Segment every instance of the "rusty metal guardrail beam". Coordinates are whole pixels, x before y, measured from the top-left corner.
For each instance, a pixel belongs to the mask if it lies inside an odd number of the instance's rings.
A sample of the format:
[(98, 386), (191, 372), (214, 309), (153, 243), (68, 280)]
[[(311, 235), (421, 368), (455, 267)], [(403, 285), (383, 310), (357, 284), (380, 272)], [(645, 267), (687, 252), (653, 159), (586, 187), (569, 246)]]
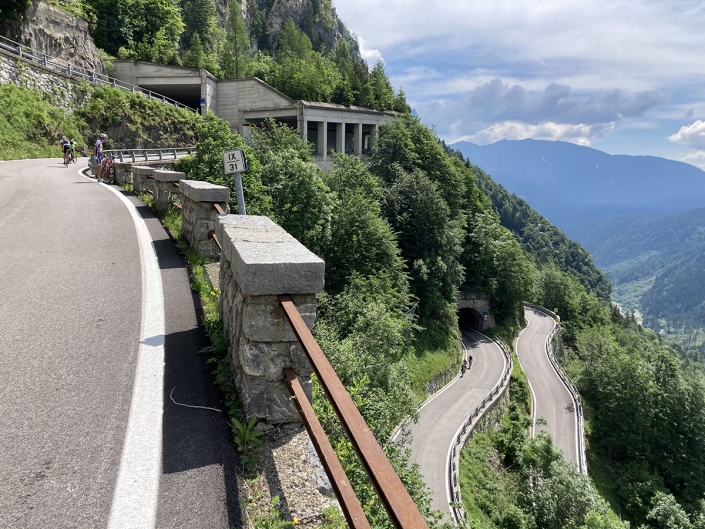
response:
[(307, 397), (294, 371), (290, 368), (285, 368), (284, 371), (288, 387), (305, 425), (315, 449), (330, 480), (349, 525), (354, 529), (369, 529), (370, 525), (346, 475)]
[(345, 388), (325, 356), (299, 313), (290, 296), (280, 295), (279, 299), (293, 330), (307, 355), (324, 391), (328, 397), (383, 504), (394, 526), (403, 529), (422, 529), (428, 527), (425, 520), (383, 452), (380, 446)]

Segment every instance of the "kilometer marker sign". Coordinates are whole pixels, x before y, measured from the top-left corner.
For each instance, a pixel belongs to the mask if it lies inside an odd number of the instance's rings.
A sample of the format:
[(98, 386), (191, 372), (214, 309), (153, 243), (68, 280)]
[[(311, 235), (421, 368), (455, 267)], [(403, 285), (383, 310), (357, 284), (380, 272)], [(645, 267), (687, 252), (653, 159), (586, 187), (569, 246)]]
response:
[(246, 215), (243, 188), (242, 184), (241, 173), (247, 171), (247, 159), (245, 153), (241, 148), (236, 150), (228, 151), (223, 153), (224, 169), (225, 174), (234, 174), (235, 187), (237, 194), (238, 209), (240, 215)]
[(241, 148), (236, 150), (228, 151), (223, 153), (224, 169), (226, 174), (231, 174), (245, 172), (247, 171), (247, 159), (245, 153)]

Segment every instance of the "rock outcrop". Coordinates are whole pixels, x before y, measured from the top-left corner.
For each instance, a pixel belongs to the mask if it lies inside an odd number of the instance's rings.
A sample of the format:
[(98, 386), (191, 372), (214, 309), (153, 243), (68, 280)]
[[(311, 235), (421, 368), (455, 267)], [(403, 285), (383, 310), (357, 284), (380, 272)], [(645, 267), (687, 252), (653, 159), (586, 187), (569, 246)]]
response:
[(89, 31), (88, 23), (71, 15), (60, 9), (40, 1), (36, 1), (27, 9), (23, 22), (13, 24), (6, 28), (5, 33), (9, 38), (58, 60), (100, 74), (107, 74), (106, 67), (100, 58), (100, 54), (91, 37)]

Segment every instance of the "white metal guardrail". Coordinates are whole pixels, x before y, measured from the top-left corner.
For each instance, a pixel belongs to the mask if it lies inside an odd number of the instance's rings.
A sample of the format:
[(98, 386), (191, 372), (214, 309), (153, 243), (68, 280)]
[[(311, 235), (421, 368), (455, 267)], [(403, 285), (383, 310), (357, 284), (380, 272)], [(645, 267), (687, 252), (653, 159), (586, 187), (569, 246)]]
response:
[(548, 315), (558, 322), (545, 341), (545, 346), (547, 355), (556, 372), (572, 396), (576, 406), (576, 413), (578, 424), (578, 467), (580, 472), (584, 474), (588, 474), (584, 440), (585, 436), (584, 431), (584, 416), (581, 398), (577, 389), (565, 374), (562, 369), (555, 356), (553, 348), (553, 338), (559, 330), (560, 319), (558, 315), (554, 312), (534, 304), (525, 303), (525, 305), (538, 311)]
[(513, 361), (508, 349), (501, 339), (495, 337), (491, 339), (498, 344), (507, 361), (503, 376), (478, 406), (472, 412), (457, 432), (452, 442), (447, 473), (448, 480), (450, 507), (457, 524), (466, 520), (467, 514), (462, 506), (459, 478), (459, 452), (472, 437), (480, 419), (486, 412), (490, 404), (499, 399), (506, 391), (513, 367)]
[(196, 151), (196, 147), (184, 147), (180, 148), (156, 149), (120, 149), (104, 150), (105, 156), (112, 156), (120, 162), (128, 161), (134, 163), (138, 161), (163, 160), (177, 159), (183, 156), (194, 154)]
[(162, 95), (122, 81), (112, 77), (104, 75), (66, 63), (59, 62), (55, 59), (43, 53), (39, 52), (5, 37), (0, 35), (0, 49), (17, 55), (22, 58), (33, 61), (47, 68), (50, 68), (65, 73), (70, 77), (74, 77), (84, 79), (94, 84), (111, 86), (135, 93), (139, 93), (152, 100), (155, 100), (174, 107), (188, 110), (197, 113), (197, 110), (182, 104), (177, 101)]

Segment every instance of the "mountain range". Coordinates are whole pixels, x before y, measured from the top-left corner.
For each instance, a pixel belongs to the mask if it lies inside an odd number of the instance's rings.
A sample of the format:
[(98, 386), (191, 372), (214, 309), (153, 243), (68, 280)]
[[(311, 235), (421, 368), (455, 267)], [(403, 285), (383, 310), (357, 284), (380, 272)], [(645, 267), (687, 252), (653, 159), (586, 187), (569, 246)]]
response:
[(526, 201), (543, 216), (572, 236), (580, 230), (575, 230), (580, 224), (628, 214), (664, 214), (684, 211), (705, 206), (705, 171), (686, 163), (650, 156), (611, 155), (595, 149), (564, 142), (526, 139), (522, 140), (504, 140), (488, 145), (481, 146), (465, 141), (454, 143), (450, 147), (461, 152), (471, 163), (480, 167), (508, 190)]

